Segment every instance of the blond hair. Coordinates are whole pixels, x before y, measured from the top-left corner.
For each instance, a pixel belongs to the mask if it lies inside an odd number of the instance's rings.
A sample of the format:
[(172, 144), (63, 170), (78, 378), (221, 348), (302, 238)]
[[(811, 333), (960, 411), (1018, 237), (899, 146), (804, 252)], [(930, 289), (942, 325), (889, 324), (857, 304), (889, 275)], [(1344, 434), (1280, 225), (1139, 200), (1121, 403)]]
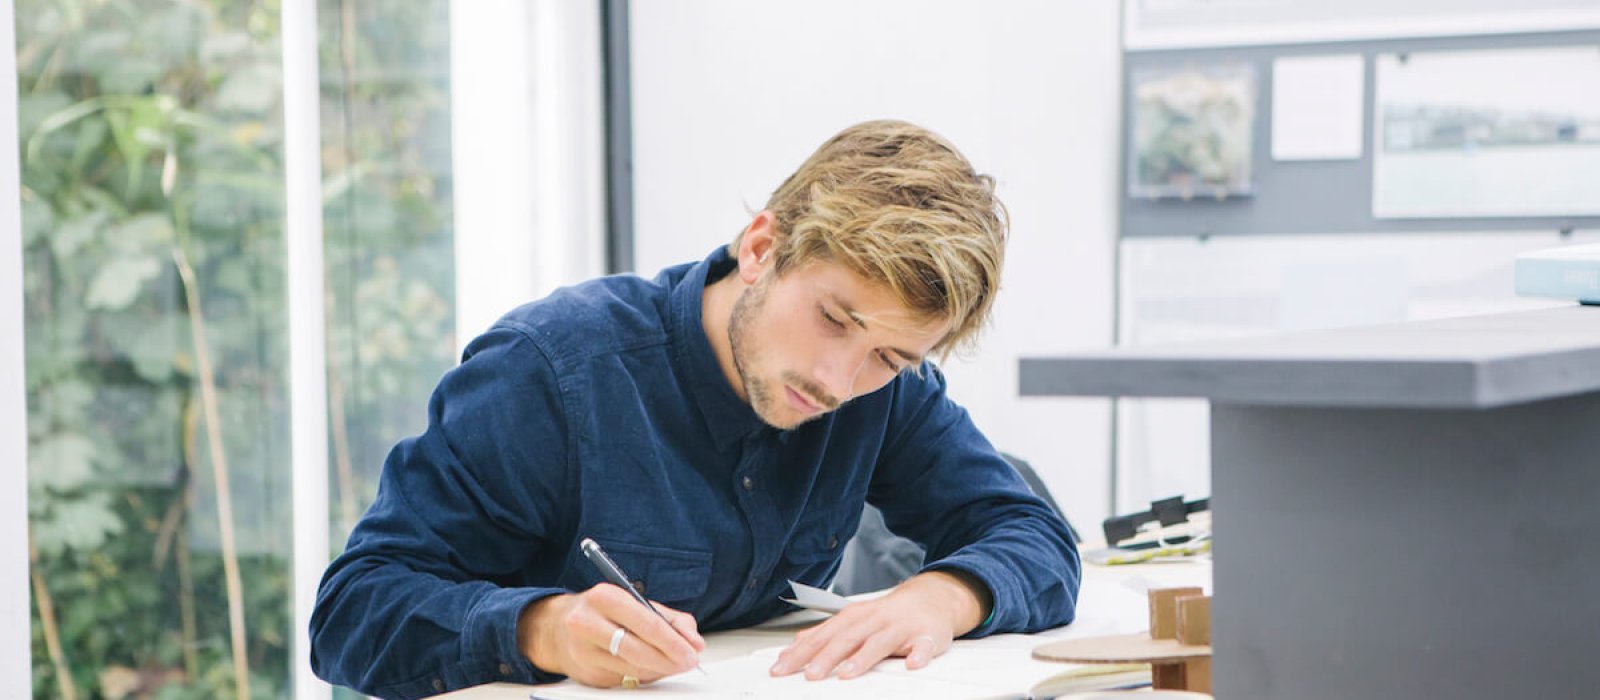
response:
[[(765, 207), (775, 215), (777, 235), (773, 250), (777, 275), (821, 259), (838, 262), (870, 281), (883, 284), (916, 315), (949, 321), (949, 332), (932, 349), (941, 356), (972, 349), (992, 307), (999, 286), (1008, 226), (1007, 212), (994, 193), (994, 178), (977, 172), (951, 143), (924, 128), (903, 121), (881, 120), (853, 125), (829, 139), (774, 192)], [(742, 233), (729, 249), (736, 253)]]

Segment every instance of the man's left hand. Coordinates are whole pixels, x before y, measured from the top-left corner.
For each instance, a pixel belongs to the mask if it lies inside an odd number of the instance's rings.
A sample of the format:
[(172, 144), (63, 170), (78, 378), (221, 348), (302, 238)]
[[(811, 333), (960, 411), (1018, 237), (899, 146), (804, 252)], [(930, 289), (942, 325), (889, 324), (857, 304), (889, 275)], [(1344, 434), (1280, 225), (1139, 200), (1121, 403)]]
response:
[(877, 663), (891, 656), (905, 657), (906, 669), (920, 669), (951, 646), (953, 640), (979, 626), (991, 604), (987, 587), (969, 575), (943, 571), (931, 571), (912, 577), (879, 599), (852, 603), (823, 623), (797, 633), (794, 643), (784, 650), (770, 672), (777, 677), (803, 671), (808, 680), (820, 680), (836, 673), (841, 680), (855, 678), (871, 670)]

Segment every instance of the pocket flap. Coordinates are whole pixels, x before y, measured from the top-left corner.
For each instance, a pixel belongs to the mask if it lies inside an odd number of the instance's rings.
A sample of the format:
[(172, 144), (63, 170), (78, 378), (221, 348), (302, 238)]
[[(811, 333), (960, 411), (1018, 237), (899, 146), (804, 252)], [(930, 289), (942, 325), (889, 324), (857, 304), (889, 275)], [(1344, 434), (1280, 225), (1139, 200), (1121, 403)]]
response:
[[(709, 551), (679, 549), (635, 544), (598, 538), (594, 538), (647, 599), (667, 603), (693, 601), (705, 593), (711, 571), (712, 555)], [(604, 577), (590, 566), (595, 581), (603, 581)]]

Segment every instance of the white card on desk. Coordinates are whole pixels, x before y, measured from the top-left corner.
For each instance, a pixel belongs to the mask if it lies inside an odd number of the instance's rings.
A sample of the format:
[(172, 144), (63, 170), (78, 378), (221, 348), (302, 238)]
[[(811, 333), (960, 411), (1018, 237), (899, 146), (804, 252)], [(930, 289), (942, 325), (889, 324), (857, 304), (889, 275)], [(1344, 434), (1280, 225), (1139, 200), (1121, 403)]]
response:
[(826, 590), (818, 588), (790, 580), (789, 583), (793, 592), (794, 598), (782, 598), (780, 599), (803, 608), (831, 613), (837, 613), (852, 601), (851, 600)]

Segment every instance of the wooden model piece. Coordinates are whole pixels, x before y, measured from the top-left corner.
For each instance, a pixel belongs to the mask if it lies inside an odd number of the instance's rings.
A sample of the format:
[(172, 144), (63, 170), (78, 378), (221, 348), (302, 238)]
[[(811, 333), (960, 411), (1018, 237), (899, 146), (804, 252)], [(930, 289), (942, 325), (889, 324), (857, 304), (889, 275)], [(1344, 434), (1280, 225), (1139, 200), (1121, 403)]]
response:
[(1152, 684), (1155, 689), (1188, 690), (1209, 693), (1211, 689), (1210, 597), (1204, 595), (1199, 587), (1149, 590), (1150, 628), (1148, 633), (1065, 640), (1041, 646), (1033, 650), (1033, 657), (1040, 660), (1079, 663), (1152, 663)]

